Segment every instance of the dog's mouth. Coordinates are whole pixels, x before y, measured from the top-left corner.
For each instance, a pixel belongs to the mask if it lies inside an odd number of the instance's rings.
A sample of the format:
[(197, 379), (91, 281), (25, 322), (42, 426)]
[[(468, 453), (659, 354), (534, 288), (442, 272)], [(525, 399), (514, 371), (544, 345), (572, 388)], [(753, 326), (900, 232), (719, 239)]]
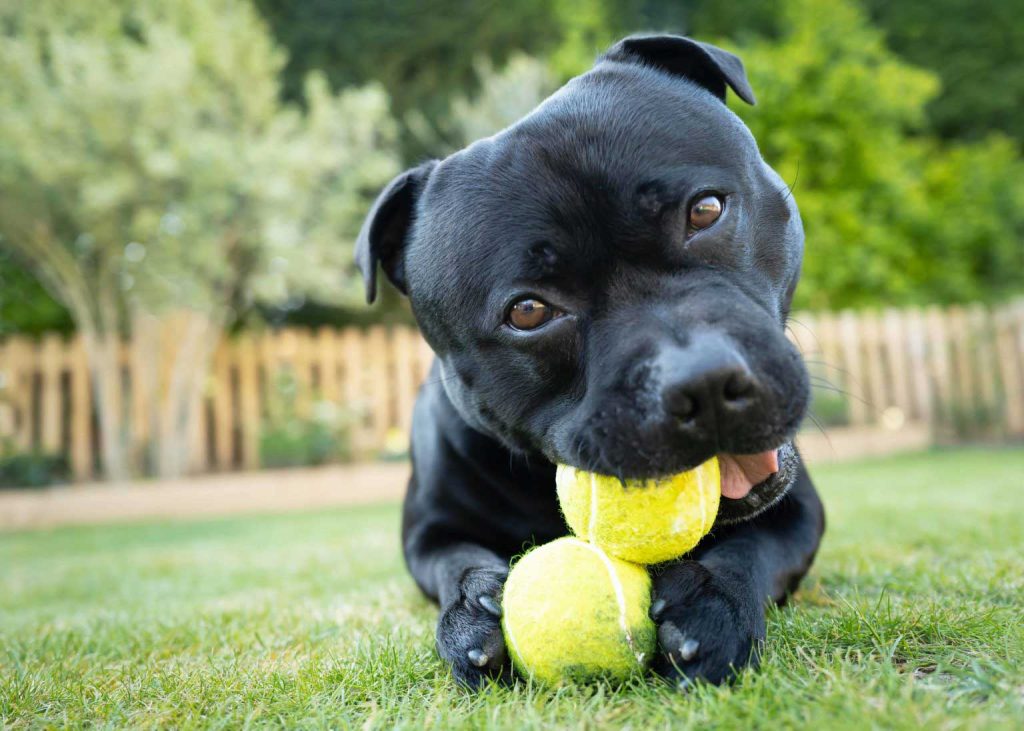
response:
[(778, 448), (752, 454), (718, 454), (721, 477), (721, 493), (723, 497), (738, 500), (745, 498), (755, 486), (763, 482), (779, 471), (779, 463)]

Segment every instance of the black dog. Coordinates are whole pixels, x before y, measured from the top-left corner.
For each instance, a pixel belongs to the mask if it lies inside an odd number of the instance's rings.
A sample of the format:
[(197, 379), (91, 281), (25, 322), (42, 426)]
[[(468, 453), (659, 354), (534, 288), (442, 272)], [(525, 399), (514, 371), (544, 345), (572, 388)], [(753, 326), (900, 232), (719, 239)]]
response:
[(685, 685), (693, 677), (719, 683), (756, 658), (765, 633), (764, 602), (783, 602), (809, 568), (823, 531), (823, 509), (791, 440), (805, 412), (809, 390), (805, 367), (782, 332), (802, 264), (803, 230), (791, 192), (762, 159), (748, 128), (723, 104), (727, 86), (749, 104), (754, 99), (739, 58), (717, 48), (677, 36), (627, 37), (520, 122), (443, 160), (425, 163), (400, 175), (380, 194), (359, 236), (356, 254), (371, 302), (375, 296), (377, 263), (408, 298), (437, 359), (416, 404), (412, 440), (413, 472), (404, 508), (403, 543), (409, 569), (422, 590), (441, 605), (436, 647), (460, 681), (472, 685), (510, 671), (499, 624), (501, 588), (513, 555), (567, 533), (554, 491), (554, 462), (627, 478), (661, 476), (689, 469), (718, 454), (723, 468), (723, 503), (715, 529), (689, 556), (654, 569), (653, 617), (659, 625), (660, 652), (654, 670)]

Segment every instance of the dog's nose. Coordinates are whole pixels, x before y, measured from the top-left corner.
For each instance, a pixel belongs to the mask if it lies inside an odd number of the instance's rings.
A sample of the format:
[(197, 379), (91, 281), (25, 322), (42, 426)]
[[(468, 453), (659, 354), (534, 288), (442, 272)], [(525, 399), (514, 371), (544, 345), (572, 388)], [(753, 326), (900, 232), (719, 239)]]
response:
[(756, 401), (757, 381), (738, 351), (722, 338), (709, 336), (695, 339), (689, 347), (662, 361), (662, 399), (666, 412), (684, 422), (698, 422), (708, 428), (721, 418), (741, 414)]

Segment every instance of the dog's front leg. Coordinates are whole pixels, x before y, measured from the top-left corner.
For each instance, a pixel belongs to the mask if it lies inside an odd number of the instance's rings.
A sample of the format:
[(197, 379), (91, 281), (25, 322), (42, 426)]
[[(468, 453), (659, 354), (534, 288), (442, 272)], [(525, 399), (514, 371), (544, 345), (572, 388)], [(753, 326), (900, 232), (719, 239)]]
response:
[(699, 679), (718, 684), (731, 678), (745, 666), (758, 664), (760, 647), (765, 637), (765, 603), (770, 600), (781, 604), (807, 571), (821, 539), (825, 513), (805, 469), (801, 464), (796, 482), (785, 497), (766, 511), (749, 521), (716, 529), (688, 558), (666, 565), (655, 572), (651, 613), (658, 625), (659, 652), (653, 669), (686, 687), (691, 680)]
[(436, 633), (437, 652), (450, 666), (456, 681), (477, 688), (489, 677), (509, 679), (511, 671), (501, 628), (501, 592), (508, 570), (508, 562), (482, 546), (467, 542), (441, 545), (424, 555), (406, 555), (415, 579), (428, 595), (437, 600), (440, 610)]
[(513, 455), (493, 439), (467, 427), (447, 399), (438, 379), (425, 385), (415, 407), (412, 442), (413, 472), (403, 509), (403, 548), (407, 565), (420, 588), (441, 607), (436, 637), (438, 653), (451, 667), (457, 681), (476, 687), (489, 677), (511, 678), (511, 670), (500, 627), (501, 595), (511, 558), (533, 543), (542, 543), (564, 533), (565, 529), (554, 495), (554, 467), (538, 456), (531, 459)]

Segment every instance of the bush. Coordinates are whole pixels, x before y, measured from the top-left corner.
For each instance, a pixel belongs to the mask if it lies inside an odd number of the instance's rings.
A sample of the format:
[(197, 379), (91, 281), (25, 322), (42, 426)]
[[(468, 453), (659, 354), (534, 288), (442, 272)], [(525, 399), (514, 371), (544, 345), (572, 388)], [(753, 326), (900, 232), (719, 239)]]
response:
[(845, 426), (849, 425), (849, 407), (848, 400), (845, 394), (837, 392), (828, 387), (822, 386), (815, 386), (812, 390), (812, 396), (810, 412), (814, 419), (806, 421), (804, 427), (812, 430)]
[(351, 460), (351, 412), (330, 401), (319, 400), (312, 403), (308, 414), (300, 414), (296, 406), (298, 386), (292, 373), (284, 372), (275, 379), (269, 403), (268, 415), (261, 428), (259, 444), (260, 462), (263, 467), (274, 468), (321, 465), (333, 462), (341, 462)]
[(13, 453), (0, 457), (0, 488), (24, 487), (39, 488), (70, 481), (70, 468), (66, 455), (30, 451), (32, 452)]
[(273, 468), (318, 465), (334, 462), (347, 461), (350, 457), (347, 434), (313, 419), (304, 420), (295, 419), (283, 424), (267, 424), (261, 432), (260, 443), (260, 459), (263, 467)]
[(781, 5), (784, 32), (777, 38), (760, 38), (734, 47), (750, 72), (752, 86), (764, 103), (754, 108), (732, 101), (735, 110), (749, 125), (765, 158), (794, 190), (808, 239), (803, 274), (794, 305), (798, 309), (835, 309), (867, 306), (998, 299), (1019, 291), (1024, 277), (1024, 168), (1017, 143), (997, 135), (969, 144), (947, 144), (927, 135), (925, 108), (940, 92), (938, 77), (906, 63), (886, 46), (884, 37), (851, 0), (786, 0)]

